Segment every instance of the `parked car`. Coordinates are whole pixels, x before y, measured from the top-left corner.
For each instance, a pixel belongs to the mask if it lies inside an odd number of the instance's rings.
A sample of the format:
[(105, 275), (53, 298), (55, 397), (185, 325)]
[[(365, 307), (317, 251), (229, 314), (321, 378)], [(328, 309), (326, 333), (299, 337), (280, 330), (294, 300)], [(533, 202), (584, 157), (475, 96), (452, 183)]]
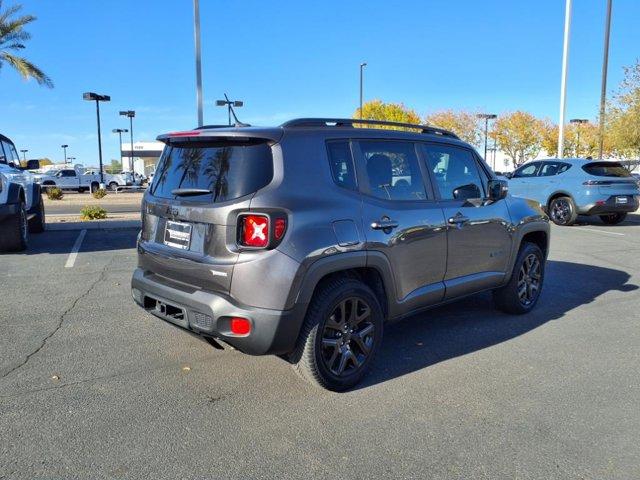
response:
[(45, 210), (39, 186), (34, 180), (32, 174), (20, 168), (20, 161), (14, 143), (8, 138), (0, 134), (0, 251), (19, 251), (27, 248), (30, 233), (42, 232), (45, 228)]
[(624, 221), (628, 213), (638, 210), (640, 190), (638, 184), (628, 171), (620, 163), (612, 161), (598, 161), (582, 159), (548, 159), (526, 163), (513, 172), (510, 177), (509, 188), (512, 195), (532, 199), (538, 202), (548, 213), (553, 222), (559, 225), (572, 225), (579, 215), (597, 215), (606, 224), (613, 225)]
[[(507, 196), (507, 181), (497, 180), (473, 148), (448, 131), (430, 127), (366, 120), (298, 119), (273, 128), (212, 128), (158, 136), (165, 145), (153, 183), (142, 198), (142, 226), (138, 244), (138, 266), (132, 277), (132, 297), (138, 305), (158, 317), (218, 346), (221, 341), (251, 355), (277, 354), (291, 363), (304, 378), (327, 389), (343, 390), (356, 384), (366, 373), (380, 347), (385, 323), (480, 291), (492, 290), (497, 308), (516, 315), (533, 310), (542, 289), (549, 242), (549, 220), (537, 203)], [(357, 124), (413, 128), (419, 132), (353, 127)]]

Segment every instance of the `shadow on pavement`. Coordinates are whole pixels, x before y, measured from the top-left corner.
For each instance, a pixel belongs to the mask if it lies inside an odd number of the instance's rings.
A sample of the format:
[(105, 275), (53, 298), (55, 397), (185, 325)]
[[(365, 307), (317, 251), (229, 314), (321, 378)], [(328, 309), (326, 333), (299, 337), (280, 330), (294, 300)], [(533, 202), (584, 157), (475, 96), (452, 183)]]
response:
[[(87, 230), (80, 248), (79, 253), (135, 249), (139, 227), (128, 228), (110, 229), (95, 229)], [(81, 229), (74, 230), (46, 231), (40, 234), (30, 235), (29, 246), (25, 251), (0, 253), (0, 257), (5, 256), (39, 255), (44, 254), (57, 254), (68, 255), (71, 251), (80, 234)]]
[[(570, 310), (593, 301), (608, 291), (630, 292), (638, 289), (638, 285), (626, 284), (631, 277), (625, 271), (560, 261), (548, 261), (545, 282), (539, 303), (531, 313), (521, 316), (508, 315), (494, 309), (491, 293), (478, 294), (447, 306), (443, 306), (387, 326), (381, 350), (376, 359), (371, 372), (356, 389), (366, 388), (413, 372), (443, 361), (489, 347), (522, 335), (550, 321), (560, 319)], [(562, 301), (554, 301), (551, 294), (555, 291), (562, 291)]]

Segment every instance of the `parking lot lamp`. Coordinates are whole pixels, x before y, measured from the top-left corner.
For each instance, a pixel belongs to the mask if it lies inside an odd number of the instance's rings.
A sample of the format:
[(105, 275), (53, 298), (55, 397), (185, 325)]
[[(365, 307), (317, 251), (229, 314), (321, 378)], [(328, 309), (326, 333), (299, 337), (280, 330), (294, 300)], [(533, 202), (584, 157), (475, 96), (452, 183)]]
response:
[(566, 104), (566, 91), (568, 64), (569, 49), (572, 8), (572, 0), (566, 0), (565, 9), (564, 37), (563, 44), (563, 52), (561, 78), (560, 101), (559, 126), (557, 157), (561, 159), (563, 157), (564, 145), (564, 136)]
[(104, 188), (104, 181), (103, 162), (102, 158), (101, 137), (100, 113), (99, 106), (100, 102), (106, 102), (110, 101), (110, 96), (106, 95), (102, 95), (92, 92), (85, 92), (83, 95), (83, 99), (87, 101), (95, 101), (96, 105), (97, 124), (98, 136), (99, 163), (100, 177), (100, 188)]
[[(133, 166), (133, 123), (133, 119), (135, 116), (135, 111), (131, 110), (126, 111), (121, 111), (118, 113), (122, 116), (128, 117), (130, 121), (130, 127), (129, 131), (130, 135), (130, 146), (131, 150), (129, 159), (130, 159), (129, 168), (132, 173), (134, 169)], [(122, 164), (122, 158), (121, 161)]]
[(484, 158), (486, 162), (487, 152), (488, 129), (488, 124), (489, 120), (492, 120), (497, 118), (497, 114), (481, 113), (477, 114), (477, 118), (482, 119), (485, 121), (484, 135)]
[(572, 124), (576, 124), (577, 125), (576, 129), (577, 135), (575, 152), (575, 156), (579, 158), (580, 137), (581, 125), (587, 123), (588, 123), (588, 119), (579, 119), (575, 118), (570, 120), (571, 125)]
[(76, 158), (77, 157), (73, 157), (72, 156), (68, 157), (69, 164), (70, 163), (72, 164), (74, 160), (75, 162)]
[(23, 155), (23, 161), (27, 162), (26, 161), (26, 152), (28, 152), (28, 149), (21, 149), (20, 151)]
[(129, 131), (126, 129), (113, 129), (112, 131), (113, 133), (117, 133), (119, 136), (119, 143), (120, 157), (121, 165), (123, 165), (122, 145), (122, 133), (125, 133)]
[(223, 100), (217, 100), (216, 102), (216, 106), (227, 106), (228, 112), (228, 125), (230, 126), (232, 125), (231, 120), (231, 113), (232, 107), (241, 107), (244, 105), (243, 101), (230, 101), (226, 93), (225, 95), (225, 99)]
[(363, 106), (363, 75), (364, 67), (368, 66), (367, 65), (367, 64), (368, 63), (364, 62), (360, 64), (360, 74), (359, 95), (359, 105), (360, 119), (362, 119), (363, 118), (363, 114), (362, 110)]
[(603, 154), (604, 138), (605, 116), (606, 97), (607, 79), (609, 48), (610, 32), (611, 20), (612, 0), (607, 0), (607, 7), (605, 25), (604, 47), (604, 51), (602, 71), (601, 92), (599, 119), (599, 152), (598, 157), (601, 161)]
[(64, 163), (66, 166), (67, 162), (67, 159), (66, 150), (68, 147), (67, 143), (60, 146), (63, 150), (64, 154)]

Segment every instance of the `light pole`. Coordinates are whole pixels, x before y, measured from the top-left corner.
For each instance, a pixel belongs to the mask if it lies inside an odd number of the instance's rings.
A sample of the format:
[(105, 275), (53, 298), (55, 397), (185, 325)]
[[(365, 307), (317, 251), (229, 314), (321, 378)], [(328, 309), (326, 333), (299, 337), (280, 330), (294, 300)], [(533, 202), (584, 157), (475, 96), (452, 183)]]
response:
[(203, 106), (202, 83), (201, 51), (200, 28), (199, 0), (194, 0), (194, 35), (195, 49), (196, 71), (196, 93), (197, 107), (198, 127), (203, 126)]
[(26, 161), (26, 152), (30, 151), (27, 149), (21, 149), (20, 151), (23, 155), (23, 161), (27, 162)]
[(563, 54), (561, 80), (560, 103), (559, 126), (559, 131), (557, 157), (561, 159), (563, 157), (565, 117), (566, 105), (566, 89), (568, 62), (572, 8), (572, 0), (566, 0), (565, 11), (564, 37), (563, 46)]
[(484, 158), (486, 162), (487, 153), (487, 149), (488, 129), (488, 121), (491, 120), (498, 118), (496, 114), (483, 113), (479, 113), (481, 114), (477, 114), (477, 118), (482, 119), (484, 119), (485, 123), (484, 134)]
[(575, 153), (576, 157), (579, 157), (580, 137), (580, 132), (582, 123), (583, 124), (588, 123), (588, 119), (581, 119), (575, 118), (570, 120), (571, 125), (572, 124), (576, 124), (578, 126), (576, 127), (577, 135)]
[[(135, 116), (135, 111), (131, 110), (126, 111), (120, 111), (118, 115), (124, 116), (129, 118), (130, 122), (130, 127), (129, 131), (130, 135), (130, 150), (131, 148), (130, 155), (130, 163), (129, 168), (132, 174), (134, 170), (133, 165), (133, 123), (133, 119)], [(121, 161), (122, 164), (122, 158)]]
[(111, 100), (110, 96), (97, 94), (93, 92), (85, 92), (83, 95), (83, 99), (87, 101), (95, 101), (96, 103), (97, 126), (98, 134), (99, 165), (100, 173), (100, 187), (103, 188), (104, 184), (103, 162), (102, 159), (101, 136), (100, 114), (99, 105), (100, 101), (107, 102)]
[(113, 129), (112, 131), (113, 133), (117, 133), (119, 136), (119, 145), (120, 155), (121, 165), (123, 165), (122, 145), (122, 133), (126, 133), (130, 130), (124, 129)]
[(73, 163), (74, 160), (76, 160), (76, 157), (73, 157), (72, 156), (68, 157), (68, 159), (69, 163)]
[(604, 50), (602, 73), (601, 96), (600, 102), (599, 129), (599, 159), (602, 159), (604, 142), (605, 110), (606, 94), (609, 48), (610, 28), (611, 22), (612, 0), (607, 0), (607, 9), (605, 25)]
[(64, 154), (64, 163), (66, 166), (67, 162), (67, 159), (66, 150), (68, 147), (67, 143), (60, 146), (63, 150)]
[(359, 107), (360, 119), (364, 118), (363, 117), (363, 110), (362, 112), (363, 106), (363, 75), (364, 67), (368, 66), (367, 65), (367, 64), (368, 63), (364, 62), (360, 64), (360, 82), (359, 87), (360, 85), (359, 92)]
[(242, 102), (244, 101), (230, 101), (226, 93), (225, 95), (225, 100), (216, 100), (216, 106), (227, 106), (228, 110), (228, 125), (231, 126), (231, 111), (232, 107), (242, 107), (244, 103)]

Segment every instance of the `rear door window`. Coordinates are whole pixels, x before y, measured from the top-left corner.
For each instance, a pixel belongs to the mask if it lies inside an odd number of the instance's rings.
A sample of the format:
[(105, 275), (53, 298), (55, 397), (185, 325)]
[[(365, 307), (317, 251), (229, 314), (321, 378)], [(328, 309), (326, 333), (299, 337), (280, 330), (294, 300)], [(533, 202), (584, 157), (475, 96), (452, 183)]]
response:
[(411, 142), (372, 140), (363, 140), (358, 142), (360, 151), (363, 157), (362, 165), (365, 167), (368, 184), (365, 193), (385, 200), (426, 200), (427, 196), (418, 161), (415, 144)]
[(179, 189), (202, 189), (204, 193), (180, 197), (190, 201), (209, 203), (222, 202), (238, 198), (255, 192), (270, 183), (273, 177), (273, 161), (271, 147), (263, 141), (231, 142), (176, 144), (166, 146), (158, 163), (152, 192), (154, 196), (173, 199), (177, 197), (172, 191)]
[(617, 162), (594, 162), (581, 166), (583, 170), (590, 175), (605, 177), (629, 177), (631, 176), (630, 172)]
[(563, 173), (569, 169), (572, 165), (562, 162), (544, 162), (538, 175), (542, 177), (547, 176), (554, 176)]

